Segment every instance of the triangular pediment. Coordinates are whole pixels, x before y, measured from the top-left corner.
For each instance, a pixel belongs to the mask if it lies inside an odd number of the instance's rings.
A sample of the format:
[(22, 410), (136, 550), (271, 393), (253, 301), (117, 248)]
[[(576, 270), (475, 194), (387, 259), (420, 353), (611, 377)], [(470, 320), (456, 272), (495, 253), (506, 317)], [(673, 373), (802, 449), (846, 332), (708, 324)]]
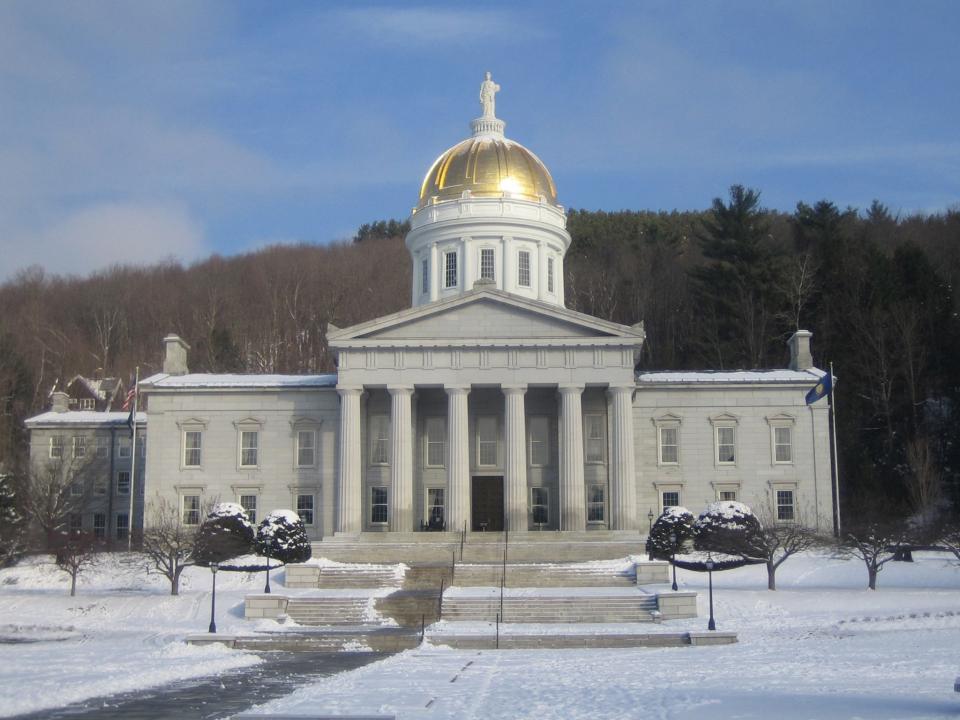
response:
[(416, 307), (348, 328), (333, 330), (328, 337), (332, 346), (351, 341), (401, 341), (530, 340), (623, 339), (630, 343), (643, 341), (644, 333), (641, 326), (632, 327), (609, 322), (553, 305), (532, 301), (495, 290), (483, 290), (469, 293), (454, 299)]

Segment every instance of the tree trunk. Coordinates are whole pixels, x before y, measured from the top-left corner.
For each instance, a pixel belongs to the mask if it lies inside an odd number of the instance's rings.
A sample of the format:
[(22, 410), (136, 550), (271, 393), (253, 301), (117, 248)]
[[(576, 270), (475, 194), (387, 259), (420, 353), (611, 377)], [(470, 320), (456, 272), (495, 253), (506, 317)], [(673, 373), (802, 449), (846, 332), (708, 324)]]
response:
[(174, 596), (179, 596), (179, 586), (180, 572), (179, 570), (175, 570), (170, 580), (171, 586), (170, 594)]
[(70, 596), (73, 597), (75, 596), (77, 576), (76, 571), (71, 574), (71, 585)]
[(868, 587), (872, 590), (876, 590), (876, 585), (878, 572), (876, 568), (872, 567), (868, 567), (868, 572), (869, 580)]
[(776, 581), (775, 577), (776, 571), (776, 566), (772, 561), (768, 560), (766, 564), (767, 571), (768, 575), (768, 590), (772, 591), (776, 591)]

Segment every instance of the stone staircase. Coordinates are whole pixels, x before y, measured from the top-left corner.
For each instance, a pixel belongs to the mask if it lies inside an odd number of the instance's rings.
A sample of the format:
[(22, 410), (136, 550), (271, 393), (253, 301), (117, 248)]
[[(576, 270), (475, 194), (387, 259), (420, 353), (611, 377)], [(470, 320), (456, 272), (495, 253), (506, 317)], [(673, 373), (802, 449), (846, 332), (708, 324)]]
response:
[[(509, 623), (594, 623), (653, 622), (652, 612), (657, 610), (657, 596), (638, 593), (635, 597), (621, 595), (603, 596), (506, 596), (503, 600), (503, 614), (499, 621)], [(442, 605), (442, 619), (446, 621), (481, 621), (494, 622), (500, 612), (500, 596), (479, 597), (445, 596)]]
[[(636, 585), (636, 574), (632, 569), (628, 571), (614, 571), (607, 567), (574, 563), (562, 564), (507, 563), (504, 583), (505, 587), (627, 587)], [(483, 564), (457, 564), (451, 584), (460, 587), (499, 586), (504, 573), (503, 564), (485, 563)]]
[(367, 598), (335, 597), (298, 597), (289, 599), (286, 609), (286, 615), (300, 625), (320, 626), (325, 625), (363, 625), (371, 622)]

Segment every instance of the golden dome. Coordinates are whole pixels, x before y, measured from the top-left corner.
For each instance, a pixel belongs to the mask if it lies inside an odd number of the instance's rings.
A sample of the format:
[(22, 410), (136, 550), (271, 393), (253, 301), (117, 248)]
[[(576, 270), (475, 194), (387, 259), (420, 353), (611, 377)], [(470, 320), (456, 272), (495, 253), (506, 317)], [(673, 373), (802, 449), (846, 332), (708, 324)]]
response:
[(521, 145), (504, 138), (500, 133), (479, 133), (449, 149), (436, 160), (426, 175), (421, 188), (418, 209), (431, 203), (459, 198), (465, 190), (478, 197), (503, 197), (507, 194), (536, 202), (543, 196), (549, 204), (557, 205), (556, 187), (548, 170), (536, 155)]

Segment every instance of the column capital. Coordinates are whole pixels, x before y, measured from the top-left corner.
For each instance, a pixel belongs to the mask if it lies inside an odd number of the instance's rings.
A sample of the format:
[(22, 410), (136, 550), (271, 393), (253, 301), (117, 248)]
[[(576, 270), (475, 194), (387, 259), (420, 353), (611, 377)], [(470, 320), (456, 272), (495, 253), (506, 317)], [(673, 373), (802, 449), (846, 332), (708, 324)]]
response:
[(467, 394), (471, 391), (471, 385), (444, 385), (444, 390), (448, 395)]
[(407, 394), (412, 395), (414, 391), (414, 385), (388, 385), (387, 389), (390, 395)]
[(557, 385), (558, 391), (562, 394), (581, 394), (585, 388), (584, 384), (562, 383)]
[(500, 387), (501, 391), (506, 395), (513, 394), (524, 394), (527, 390), (528, 387), (526, 383), (513, 383), (509, 384), (501, 384)]
[(626, 393), (631, 393), (636, 390), (636, 384), (612, 384), (607, 387), (606, 391), (608, 395), (613, 396)]
[(355, 394), (358, 395), (364, 392), (364, 385), (348, 386), (337, 386), (336, 391), (337, 389), (338, 394), (342, 396)]

